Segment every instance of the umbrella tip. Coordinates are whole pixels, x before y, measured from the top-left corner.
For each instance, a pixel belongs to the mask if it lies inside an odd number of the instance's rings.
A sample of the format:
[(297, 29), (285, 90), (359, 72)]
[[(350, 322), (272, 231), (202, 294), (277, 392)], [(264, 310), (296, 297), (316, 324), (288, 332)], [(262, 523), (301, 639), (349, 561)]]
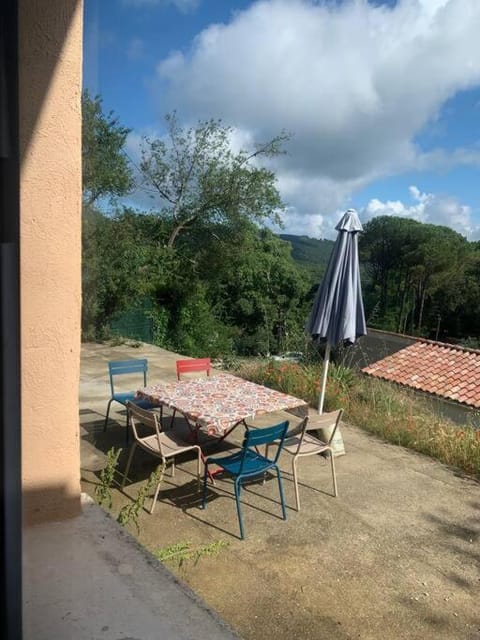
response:
[(351, 232), (360, 231), (364, 231), (360, 221), (357, 211), (353, 208), (349, 208), (345, 213), (335, 228), (339, 231), (347, 231)]

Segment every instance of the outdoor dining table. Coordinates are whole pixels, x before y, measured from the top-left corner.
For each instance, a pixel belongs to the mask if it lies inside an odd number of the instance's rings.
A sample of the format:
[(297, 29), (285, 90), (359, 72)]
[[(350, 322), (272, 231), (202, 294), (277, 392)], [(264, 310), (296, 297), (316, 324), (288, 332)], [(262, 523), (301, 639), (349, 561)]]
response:
[(252, 420), (261, 415), (281, 410), (288, 411), (302, 417), (308, 414), (308, 404), (303, 400), (295, 397), (243, 379), (227, 373), (219, 373), (208, 377), (170, 382), (163, 382), (142, 388), (137, 391), (137, 397), (147, 399), (153, 404), (175, 410), (183, 415), (192, 429), (197, 432), (201, 429), (206, 430), (209, 435), (217, 436), (222, 440), (237, 426), (248, 419)]

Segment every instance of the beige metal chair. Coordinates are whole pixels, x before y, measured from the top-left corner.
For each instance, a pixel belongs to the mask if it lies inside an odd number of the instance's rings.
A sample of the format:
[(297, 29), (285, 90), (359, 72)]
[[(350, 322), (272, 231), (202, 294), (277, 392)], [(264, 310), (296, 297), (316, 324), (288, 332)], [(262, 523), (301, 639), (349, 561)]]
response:
[[(293, 456), (292, 467), (294, 481), (297, 511), (300, 511), (300, 500), (299, 496), (297, 464), (300, 458), (324, 453), (328, 452), (330, 457), (333, 486), (333, 493), (336, 498), (337, 494), (337, 488), (334, 457), (334, 453), (332, 447), (332, 443), (342, 415), (343, 409), (332, 412), (316, 415), (312, 421), (307, 417), (295, 428), (288, 433), (284, 443), (283, 450)], [(326, 441), (320, 440), (309, 432), (318, 430), (323, 430), (327, 434)]]
[[(203, 458), (201, 450), (199, 446), (195, 444), (190, 444), (183, 441), (171, 431), (165, 432), (161, 430), (157, 414), (139, 407), (129, 402), (128, 401), (127, 406), (128, 415), (134, 438), (130, 451), (122, 483), (122, 487), (124, 486), (130, 467), (136, 447), (139, 446), (146, 451), (159, 458), (163, 463), (167, 464), (167, 460), (171, 460), (172, 477), (174, 476), (175, 468), (175, 456), (193, 450), (197, 451), (197, 477), (200, 484), (201, 464)], [(150, 513), (153, 513), (160, 488), (161, 481), (156, 489), (151, 508)], [(149, 434), (140, 436), (138, 426), (142, 425), (151, 431)]]

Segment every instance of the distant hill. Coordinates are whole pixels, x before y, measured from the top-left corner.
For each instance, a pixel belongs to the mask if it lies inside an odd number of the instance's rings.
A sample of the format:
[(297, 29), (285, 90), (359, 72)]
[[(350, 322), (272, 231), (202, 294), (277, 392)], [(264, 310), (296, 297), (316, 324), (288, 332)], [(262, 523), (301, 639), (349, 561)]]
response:
[(325, 270), (334, 244), (334, 240), (320, 239), (316, 239), (305, 236), (301, 236), (286, 234), (280, 234), (279, 236), (282, 240), (290, 242), (292, 249), (292, 257), (298, 264), (306, 269), (311, 275), (314, 282), (319, 282)]

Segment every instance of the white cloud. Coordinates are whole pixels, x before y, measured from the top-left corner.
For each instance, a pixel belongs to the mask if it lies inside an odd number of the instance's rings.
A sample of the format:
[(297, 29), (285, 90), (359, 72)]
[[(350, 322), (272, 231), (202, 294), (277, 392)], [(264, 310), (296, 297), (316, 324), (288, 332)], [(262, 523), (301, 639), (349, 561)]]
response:
[(471, 240), (477, 237), (480, 231), (480, 226), (472, 221), (472, 211), (470, 207), (462, 204), (454, 197), (422, 192), (414, 185), (409, 188), (412, 204), (406, 204), (400, 200), (383, 202), (378, 199), (373, 199), (359, 212), (363, 221), (367, 221), (372, 218), (380, 215), (399, 216), (411, 218), (421, 222), (449, 226)]
[(288, 146), (288, 155), (280, 157), (275, 167), (284, 198), (297, 213), (316, 219), (347, 205), (352, 192), (379, 177), (413, 169), (447, 169), (459, 164), (480, 165), (479, 149), (459, 149), (452, 153), (441, 149), (426, 152), (419, 148), (416, 139), (423, 128), (437, 117), (444, 102), (460, 91), (480, 85), (480, 2), (476, 0), (398, 0), (394, 8), (356, 0), (341, 3), (300, 0), (262, 0), (233, 15), (229, 24), (213, 24), (197, 35), (188, 52), (177, 51), (158, 63), (157, 78), (162, 91), (162, 109), (177, 108), (180, 116), (189, 119), (219, 117), (240, 129), (245, 136), (263, 140), (285, 130), (295, 133)]

